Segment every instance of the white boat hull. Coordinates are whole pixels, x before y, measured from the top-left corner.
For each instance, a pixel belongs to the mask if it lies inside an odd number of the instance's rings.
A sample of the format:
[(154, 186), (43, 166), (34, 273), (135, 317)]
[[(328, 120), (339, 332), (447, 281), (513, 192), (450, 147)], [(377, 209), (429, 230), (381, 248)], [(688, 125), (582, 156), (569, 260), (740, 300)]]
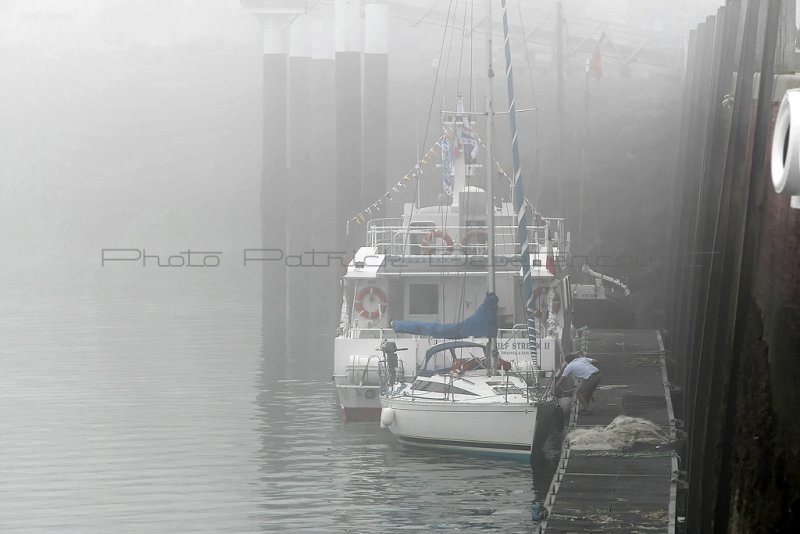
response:
[[(342, 414), (347, 421), (378, 421), (381, 412), (380, 391), (377, 369), (380, 339), (356, 339), (340, 337), (335, 339), (334, 354), (334, 372), (333, 377)], [(398, 347), (407, 349), (397, 354), (404, 368), (412, 377), (416, 370), (417, 363), (421, 358), (418, 353), (424, 354), (428, 347), (434, 343), (430, 340), (406, 339), (396, 339)], [(369, 361), (369, 368), (365, 375), (363, 362), (371, 356), (375, 357)]]
[(341, 385), (337, 384), (336, 388), (341, 410), (344, 417), (347, 421), (378, 421), (381, 410), (381, 406), (379, 398), (380, 392), (380, 386), (361, 386), (345, 384)]
[[(335, 339), (334, 352), (334, 371), (333, 378), (336, 385), (338, 401), (344, 418), (349, 421), (378, 421), (381, 407), (379, 392), (373, 387), (379, 385), (374, 374), (368, 374), (373, 380), (366, 384), (358, 372), (362, 367), (357, 367), (353, 373), (353, 357), (367, 358), (379, 353), (377, 349), (381, 340), (373, 338), (361, 339), (339, 337)], [(406, 373), (405, 380), (410, 381), (424, 358), (425, 352), (437, 342), (428, 338), (390, 338), (401, 348), (406, 350), (397, 353)], [(524, 372), (529, 371), (532, 367), (526, 339), (521, 342), (500, 337), (499, 347), (500, 357), (511, 362), (514, 370)], [(543, 340), (542, 355), (555, 344), (554, 340), (548, 338)], [(371, 365), (377, 365), (377, 359), (371, 361)]]
[(411, 444), (433, 447), (519, 455), (530, 455), (536, 426), (537, 406), (529, 404), (479, 403), (414, 400), (402, 398), (385, 398), (381, 400), (383, 407), (382, 422), (391, 422), (386, 426), (400, 441)]

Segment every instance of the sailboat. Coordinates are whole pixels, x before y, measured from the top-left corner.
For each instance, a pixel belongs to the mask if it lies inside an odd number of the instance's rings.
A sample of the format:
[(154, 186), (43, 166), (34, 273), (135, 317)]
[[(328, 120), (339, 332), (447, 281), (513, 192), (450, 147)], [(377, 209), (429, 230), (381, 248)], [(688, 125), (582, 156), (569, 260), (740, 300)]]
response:
[(493, 453), (529, 455), (533, 447), (539, 407), (543, 400), (543, 386), (528, 383), (522, 378), (512, 373), (511, 363), (503, 360), (492, 353), (492, 339), (496, 338), (497, 295), (489, 292), (484, 302), (473, 316), (456, 325), (419, 324), (398, 321), (392, 326), (398, 331), (418, 331), (449, 330), (449, 337), (463, 338), (474, 331), (487, 331), (488, 343), (460, 340), (438, 343), (427, 350), (422, 366), (411, 383), (393, 383), (382, 396), (381, 427), (387, 428), (404, 443), (443, 448), (473, 450)]
[[(434, 204), (424, 205), (417, 199), (404, 205), (400, 218), (353, 218), (353, 225), (366, 224), (366, 243), (357, 250), (342, 278), (343, 298), (339, 332), (335, 340), (333, 377), (340, 406), (347, 421), (382, 419), (388, 429), (404, 441), (504, 451), (530, 451), (539, 408), (548, 403), (548, 383), (560, 367), (571, 342), (570, 287), (566, 258), (570, 246), (564, 218), (543, 217), (526, 200), (519, 167), (518, 149), (513, 145), (514, 171), (506, 174), (511, 195), (494, 193), (494, 171), (499, 164), (491, 152), (491, 126), (487, 123), (482, 140), (471, 125), (475, 116), (492, 118), (490, 82), (488, 111), (477, 113), (465, 111), (460, 95), (453, 110), (442, 112), (442, 134), (422, 162), (435, 152), (442, 152), (443, 192)], [(456, 428), (479, 428), (478, 412), (520, 434), (501, 438), (489, 426), (479, 432), (491, 439), (460, 432)], [(449, 414), (465, 423), (431, 423), (430, 414)], [(484, 164), (479, 164), (476, 153), (479, 146), (486, 147)], [(475, 173), (482, 167), (487, 179), (480, 185)], [(483, 318), (487, 308), (492, 312), (488, 329)], [(515, 123), (513, 95), (508, 116)], [(419, 180), (418, 168), (410, 174)]]
[[(537, 427), (543, 418), (557, 416), (549, 385), (541, 383), (537, 372), (528, 381), (512, 371), (512, 364), (500, 358), (497, 349), (497, 327), (498, 307), (496, 263), (499, 257), (507, 259), (505, 255), (497, 250), (496, 205), (493, 187), (493, 169), (491, 136), (493, 120), (491, 46), (491, 6), (487, 5), (488, 82), (487, 87), (487, 141), (485, 222), (487, 294), (483, 303), (472, 316), (459, 323), (451, 324), (415, 321), (392, 321), (394, 333), (407, 333), (459, 340), (438, 343), (427, 350), (420, 368), (411, 383), (391, 383), (381, 396), (381, 426), (388, 429), (403, 442), (410, 444), (497, 453), (530, 455), (535, 450)], [(543, 265), (531, 260), (531, 251), (546, 254), (544, 268), (549, 274), (556, 274), (551, 242), (546, 236), (543, 243), (529, 233), (528, 218), (532, 211), (525, 198), (523, 184), (519, 170), (519, 154), (516, 131), (516, 113), (510, 64), (509, 38), (505, 38), (506, 51), (515, 179), (513, 208), (517, 224), (514, 264), (519, 265), (529, 349), (535, 355), (539, 328), (536, 316), (533, 268)], [(564, 282), (556, 277), (549, 287), (559, 289), (550, 293), (549, 310), (553, 312), (553, 298), (566, 298)], [(486, 344), (462, 340), (476, 335), (486, 337)], [(507, 36), (507, 16), (503, 0), (503, 25)], [(459, 108), (463, 124), (469, 119)], [(544, 286), (540, 284), (536, 286), (541, 295)], [(549, 226), (545, 222), (544, 235), (548, 234)], [(531, 236), (537, 241), (532, 248), (530, 242)]]

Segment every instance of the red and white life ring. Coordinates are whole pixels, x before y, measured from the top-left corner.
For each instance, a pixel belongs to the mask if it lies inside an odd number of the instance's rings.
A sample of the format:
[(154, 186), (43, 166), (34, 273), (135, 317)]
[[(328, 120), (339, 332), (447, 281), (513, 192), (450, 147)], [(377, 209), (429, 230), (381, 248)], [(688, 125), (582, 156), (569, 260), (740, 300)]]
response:
[[(439, 230), (433, 230), (423, 238), (420, 244), (424, 254), (429, 255), (433, 254), (436, 249), (443, 248), (441, 255), (448, 255), (453, 251), (454, 241), (445, 231)], [(437, 244), (440, 240), (443, 244), (443, 246)], [(433, 240), (434, 244), (430, 245), (430, 244)]]
[(371, 320), (379, 318), (385, 314), (387, 306), (387, 298), (385, 293), (380, 288), (372, 286), (367, 286), (358, 292), (355, 299), (355, 311), (365, 318)]

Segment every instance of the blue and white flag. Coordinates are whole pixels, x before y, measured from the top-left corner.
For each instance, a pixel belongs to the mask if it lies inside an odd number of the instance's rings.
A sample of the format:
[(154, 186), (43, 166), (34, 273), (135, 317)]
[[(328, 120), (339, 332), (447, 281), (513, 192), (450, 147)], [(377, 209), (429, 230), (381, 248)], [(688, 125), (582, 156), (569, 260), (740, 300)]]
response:
[(477, 137), (471, 126), (468, 116), (464, 114), (463, 119), (463, 127), (460, 141), (464, 155), (467, 176), (474, 176), (476, 168), (472, 167), (477, 161), (478, 146)]
[(466, 176), (474, 176), (475, 168), (471, 166), (476, 163), (476, 159), (478, 150), (478, 142), (477, 137), (471, 126), (469, 117), (465, 112), (463, 103), (463, 99), (459, 94), (457, 102), (457, 112), (461, 117), (461, 127), (457, 129), (458, 135), (456, 143), (456, 153), (458, 158), (463, 153), (465, 168), (465, 172)]
[(443, 134), (440, 142), (440, 146), (442, 157), (442, 168), (443, 190), (449, 195), (453, 195), (454, 175), (454, 169), (453, 169), (450, 145), (448, 135), (446, 129), (443, 128), (442, 133)]

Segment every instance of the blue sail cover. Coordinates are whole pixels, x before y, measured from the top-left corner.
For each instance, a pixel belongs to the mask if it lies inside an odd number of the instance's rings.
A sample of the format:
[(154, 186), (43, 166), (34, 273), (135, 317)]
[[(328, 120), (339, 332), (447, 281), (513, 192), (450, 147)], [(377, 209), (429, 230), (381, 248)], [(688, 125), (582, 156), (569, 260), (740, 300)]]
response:
[(391, 322), (391, 326), (396, 333), (405, 333), (428, 336), (439, 339), (460, 339), (468, 337), (486, 337), (493, 338), (497, 336), (498, 327), (497, 322), (498, 298), (495, 293), (487, 293), (485, 299), (473, 315), (458, 323), (446, 323), (415, 321), (406, 321), (396, 320)]

